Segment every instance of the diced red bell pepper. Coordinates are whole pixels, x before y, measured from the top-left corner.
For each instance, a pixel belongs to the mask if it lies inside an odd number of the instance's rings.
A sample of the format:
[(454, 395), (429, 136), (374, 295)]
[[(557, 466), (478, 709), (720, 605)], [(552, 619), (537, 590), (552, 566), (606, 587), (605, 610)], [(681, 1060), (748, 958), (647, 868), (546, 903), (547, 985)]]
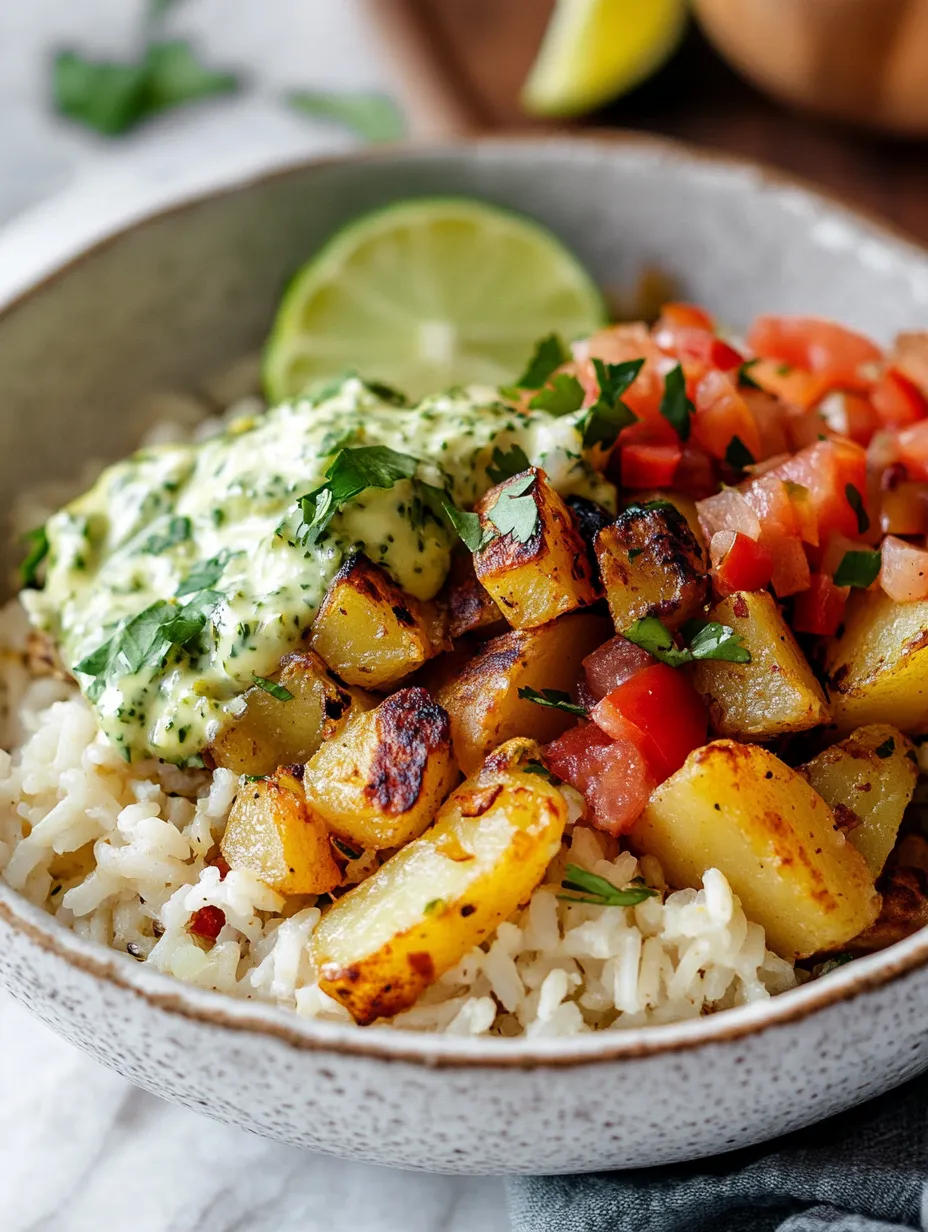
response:
[(631, 829), (643, 810), (656, 783), (639, 748), (631, 741), (615, 741), (594, 723), (582, 722), (543, 748), (544, 763), (552, 772), (573, 786), (583, 795), (593, 825), (616, 836)]
[(755, 322), (748, 335), (748, 344), (755, 354), (822, 376), (830, 387), (866, 392), (873, 385), (876, 375), (875, 366), (883, 360), (883, 352), (867, 338), (836, 323), (818, 318), (782, 316), (761, 316)]
[(796, 595), (793, 608), (792, 626), (796, 632), (828, 636), (833, 636), (842, 621), (849, 588), (835, 586), (831, 578), (826, 573), (816, 573), (811, 576), (810, 586), (804, 591)]
[(212, 905), (205, 905), (197, 910), (192, 916), (188, 924), (188, 931), (193, 934), (209, 940), (215, 940), (226, 923), (226, 916), (222, 909)]
[(705, 705), (683, 673), (662, 663), (656, 663), (636, 674), (605, 697), (590, 713), (593, 721), (616, 739), (630, 739), (637, 743), (658, 783), (681, 768), (688, 754), (705, 743), (708, 723)]
[(712, 574), (716, 590), (722, 598), (737, 592), (761, 590), (770, 585), (773, 569), (773, 559), (769, 551), (761, 544), (738, 532), (723, 531), (714, 534), (710, 542), (710, 558), (712, 562)]
[(928, 401), (916, 385), (897, 369), (889, 368), (878, 381), (871, 394), (872, 406), (881, 423), (885, 426), (894, 427), (905, 427), (924, 419), (928, 418)]

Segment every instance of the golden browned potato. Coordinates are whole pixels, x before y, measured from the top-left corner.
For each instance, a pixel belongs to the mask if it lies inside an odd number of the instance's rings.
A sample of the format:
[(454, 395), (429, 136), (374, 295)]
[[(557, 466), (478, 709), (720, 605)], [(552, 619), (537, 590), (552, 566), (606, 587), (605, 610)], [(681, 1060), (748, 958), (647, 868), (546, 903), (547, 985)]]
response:
[(540, 757), (538, 746), (529, 741), (515, 741), (496, 752), (477, 775), (460, 786), (446, 801), (433, 827), (387, 860), (372, 876), (338, 900), (318, 924), (311, 942), (323, 990), (346, 1006), (359, 1023), (365, 1024), (412, 1006), (424, 989), (485, 939), (531, 895), (559, 847), (568, 812), (563, 795), (542, 776), (520, 771), (525, 759)]
[(695, 499), (675, 490), (654, 489), (630, 494), (628, 504), (645, 505), (655, 502), (668, 502), (684, 517), (701, 549), (705, 553), (707, 549), (706, 539), (699, 519)]
[(878, 951), (911, 935), (928, 924), (928, 843), (922, 835), (910, 834), (904, 837), (892, 853), (880, 881), (882, 904), (879, 916), (873, 925), (852, 940), (847, 948), (854, 954)]
[(847, 739), (828, 748), (801, 768), (801, 772), (832, 809), (849, 839), (865, 858), (872, 877), (878, 878), (894, 846), (904, 811), (912, 797), (919, 773), (913, 747), (897, 728), (881, 724), (856, 729)]
[(397, 586), (384, 570), (373, 564), (362, 554), (356, 554), (345, 562), (333, 580), (312, 626), (312, 646), (331, 669), (349, 684), (381, 689), (409, 674), (447, 646), (440, 611), (432, 605), (420, 602)]
[(309, 807), (325, 821), (330, 830), (354, 845), (374, 850), (400, 846), (419, 835), (432, 821), (441, 804), (460, 777), (451, 750), (449, 715), (421, 688), (403, 688), (383, 701), (376, 709), (355, 715), (334, 738), (325, 742), (306, 766), (303, 783)]
[(709, 581), (705, 555), (683, 516), (667, 503), (648, 507), (633, 505), (597, 535), (595, 549), (610, 611), (617, 631), (623, 633), (637, 620), (648, 616), (657, 617), (670, 629), (676, 629), (701, 611), (708, 596)]
[(841, 732), (846, 732), (862, 724), (889, 723), (908, 733), (928, 730), (928, 600), (898, 604), (881, 590), (870, 591), (856, 590), (848, 601), (842, 633), (831, 640), (826, 653), (825, 664), (833, 719)]
[(716, 660), (701, 660), (694, 666), (693, 683), (706, 701), (714, 730), (720, 735), (749, 740), (766, 740), (782, 734), (806, 730), (828, 721), (829, 715), (824, 693), (771, 595), (766, 592), (746, 592), (733, 595), (714, 606), (709, 613), (709, 619), (731, 627), (751, 654), (751, 662), (742, 664)]
[[(541, 469), (531, 468), (491, 488), (474, 507), (484, 530), (495, 534), (488, 544), (474, 555), (474, 565), (477, 578), (501, 610), (509, 624), (516, 628), (532, 628), (549, 622), (565, 613), (592, 603), (596, 597), (586, 548), (568, 509)], [(510, 518), (519, 523), (517, 529), (502, 534), (494, 519), (508, 526)], [(522, 526), (527, 534), (522, 542)]]
[(291, 767), (282, 767), (271, 776), (243, 784), (232, 808), (220, 846), (222, 856), (232, 869), (249, 869), (266, 884), (283, 895), (326, 894), (339, 884), (341, 876), (333, 857), (329, 835), (324, 822), (307, 807), (302, 786)]
[(364, 709), (369, 703), (361, 691), (345, 687), (335, 680), (320, 657), (309, 650), (286, 655), (272, 682), (291, 695), (285, 700), (256, 685), (244, 693), (244, 710), (224, 724), (215, 737), (208, 751), (213, 764), (240, 774), (263, 775), (272, 773), (278, 766), (302, 763), (310, 757), (324, 740), (332, 736), (347, 719), (351, 709)]
[(518, 735), (530, 735), (543, 743), (552, 739), (576, 721), (575, 716), (519, 698), (519, 688), (552, 689), (569, 692), (580, 678), (582, 659), (613, 634), (609, 620), (592, 613), (575, 613), (536, 629), (514, 630), (486, 643), (458, 674), (437, 690), (437, 699), (450, 715), (454, 753), (465, 775), (474, 772), (492, 748)]
[(466, 552), (459, 552), (454, 555), (447, 585), (447, 601), (449, 617), (449, 634), (453, 640), (469, 634), (477, 634), (488, 637), (503, 632), (508, 626), (505, 618), (496, 603), (476, 577), (472, 556)]
[(672, 886), (697, 886), (707, 869), (720, 869), (740, 899), (747, 917), (765, 927), (768, 946), (788, 960), (840, 948), (876, 920), (881, 903), (864, 859), (837, 826), (831, 809), (803, 778), (763, 747), (721, 739), (691, 753), (683, 767), (655, 791), (630, 836), (634, 848), (657, 858)]

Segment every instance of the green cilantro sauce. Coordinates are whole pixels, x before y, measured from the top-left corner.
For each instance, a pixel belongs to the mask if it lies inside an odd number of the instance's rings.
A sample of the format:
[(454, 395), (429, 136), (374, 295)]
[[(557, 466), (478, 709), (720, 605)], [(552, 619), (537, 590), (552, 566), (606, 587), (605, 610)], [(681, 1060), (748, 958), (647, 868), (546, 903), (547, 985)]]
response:
[[(283, 655), (303, 643), (330, 582), (347, 554), (362, 550), (414, 596), (428, 600), (440, 589), (447, 572), (455, 532), (421, 508), (414, 480), (401, 479), (388, 489), (368, 488), (337, 512), (314, 545), (301, 544), (299, 497), (318, 486), (338, 449), (380, 444), (422, 460), (416, 478), (449, 491), (456, 505), (467, 509), (492, 484), (487, 472), (495, 445), (505, 451), (518, 444), (532, 462), (543, 467), (560, 493), (590, 496), (614, 510), (615, 490), (580, 458), (579, 413), (556, 418), (542, 410), (523, 414), (495, 400), (495, 390), (471, 387), (428, 399), (413, 408), (397, 407), (352, 377), (323, 402), (304, 398), (242, 423), (203, 443), (147, 449), (105, 470), (93, 488), (50, 519), (45, 589), (22, 593), (34, 623), (51, 635), (71, 669), (96, 657), (110, 638), (127, 645), (126, 623), (144, 612), (122, 664), (145, 660), (135, 671), (75, 672), (83, 691), (93, 702), (103, 730), (129, 761), (154, 756), (182, 764), (201, 752), (255, 675), (271, 676)], [(166, 621), (193, 613), (192, 635), (145, 656), (138, 643)]]

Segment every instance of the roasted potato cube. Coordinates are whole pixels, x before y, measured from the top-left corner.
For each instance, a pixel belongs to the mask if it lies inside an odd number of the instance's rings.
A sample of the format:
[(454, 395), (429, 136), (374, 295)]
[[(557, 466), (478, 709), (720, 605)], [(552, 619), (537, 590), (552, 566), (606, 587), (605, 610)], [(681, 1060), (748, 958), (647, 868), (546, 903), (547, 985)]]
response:
[(634, 848), (657, 857), (670, 884), (677, 887), (697, 886), (707, 869), (719, 868), (742, 903), (747, 917), (765, 927), (768, 946), (788, 960), (842, 947), (876, 919), (881, 904), (865, 861), (837, 826), (831, 809), (800, 775), (762, 747), (721, 739), (691, 753), (683, 767), (655, 791), (630, 836)]
[(349, 684), (380, 688), (401, 679), (446, 647), (439, 609), (417, 600), (397, 586), (384, 570), (373, 564), (362, 554), (355, 554), (345, 562), (333, 580), (312, 626), (312, 646), (334, 672)]
[(208, 751), (214, 765), (242, 774), (263, 775), (272, 773), (278, 766), (302, 763), (346, 721), (352, 709), (365, 708), (369, 703), (361, 691), (347, 688), (334, 679), (322, 659), (310, 650), (286, 655), (273, 679), (291, 695), (285, 702), (256, 685), (244, 693), (244, 710), (220, 728)]
[[(542, 470), (533, 467), (491, 488), (474, 507), (485, 531), (494, 532), (494, 538), (473, 557), (477, 577), (514, 628), (533, 628), (549, 622), (564, 613), (592, 603), (596, 596), (584, 543), (562, 498), (556, 493)], [(502, 534), (493, 519), (513, 518), (525, 525), (527, 537), (523, 543), (517, 530)]]
[(221, 854), (231, 869), (250, 869), (266, 884), (283, 895), (326, 894), (339, 884), (341, 875), (333, 857), (329, 835), (324, 822), (307, 807), (302, 786), (291, 767), (282, 767), (271, 776), (243, 784), (232, 808), (220, 846)]
[(706, 553), (707, 545), (704, 533), (699, 520), (696, 502), (693, 498), (674, 490), (652, 489), (654, 490), (629, 493), (628, 505), (647, 505), (653, 502), (670, 503), (683, 516), (702, 550)]
[(878, 951), (911, 935), (928, 924), (928, 843), (922, 835), (910, 834), (905, 836), (892, 853), (879, 883), (882, 900), (881, 911), (875, 923), (851, 941), (847, 948), (856, 954)]
[(568, 812), (564, 796), (543, 777), (518, 769), (525, 757), (540, 757), (540, 750), (530, 742), (517, 740), (514, 758), (505, 747), (494, 754), (476, 776), (460, 786), (445, 802), (433, 827), (387, 860), (372, 876), (338, 900), (318, 924), (311, 942), (322, 989), (345, 1005), (360, 1024), (395, 1014), (412, 1005), (421, 993), (529, 898), (559, 847)]
[(853, 591), (846, 610), (843, 632), (831, 641), (826, 651), (825, 664), (832, 714), (839, 731), (846, 732), (862, 724), (891, 723), (904, 732), (920, 732), (928, 729), (928, 600), (903, 603), (897, 603), (880, 590), (870, 591)]
[(598, 564), (595, 549), (595, 541), (599, 531), (613, 522), (616, 515), (597, 502), (578, 495), (570, 495), (565, 498), (565, 503), (573, 516), (578, 531), (584, 543), (590, 567), (594, 588), (601, 592)]
[(771, 595), (766, 592), (745, 592), (735, 594), (715, 605), (709, 613), (709, 619), (731, 627), (751, 654), (751, 662), (742, 664), (718, 660), (702, 660), (695, 665), (693, 683), (706, 702), (714, 730), (720, 735), (762, 741), (786, 733), (806, 730), (829, 720), (825, 695)]
[(918, 775), (914, 749), (899, 730), (886, 724), (859, 728), (843, 741), (828, 748), (801, 768), (801, 773), (832, 809), (850, 841), (862, 853), (874, 880), (879, 876), (894, 846), (903, 814), (913, 795)]
[(453, 640), (469, 634), (477, 634), (488, 637), (503, 632), (508, 626), (506, 620), (497, 604), (478, 580), (475, 573), (473, 559), (469, 553), (461, 552), (454, 555), (448, 581), (447, 600), (449, 619), (449, 634)]
[(306, 766), (303, 783), (309, 807), (325, 820), (330, 830), (360, 848), (377, 850), (400, 846), (419, 835), (431, 821), (459, 777), (452, 752), (448, 714), (421, 688), (404, 688), (387, 698), (376, 709), (356, 715), (334, 738), (324, 743)]
[(658, 617), (669, 629), (676, 629), (700, 611), (708, 598), (709, 580), (704, 553), (684, 518), (672, 505), (632, 506), (597, 534), (595, 549), (610, 611), (617, 631), (623, 634), (636, 620), (649, 616)]
[(538, 705), (519, 696), (519, 688), (572, 690), (581, 674), (581, 661), (613, 633), (608, 619), (591, 613), (576, 613), (536, 629), (514, 630), (486, 643), (455, 677), (438, 689), (436, 698), (449, 714), (455, 755), (465, 774), (473, 773), (492, 749), (515, 736), (527, 734), (544, 743), (554, 738), (577, 720), (568, 713)]

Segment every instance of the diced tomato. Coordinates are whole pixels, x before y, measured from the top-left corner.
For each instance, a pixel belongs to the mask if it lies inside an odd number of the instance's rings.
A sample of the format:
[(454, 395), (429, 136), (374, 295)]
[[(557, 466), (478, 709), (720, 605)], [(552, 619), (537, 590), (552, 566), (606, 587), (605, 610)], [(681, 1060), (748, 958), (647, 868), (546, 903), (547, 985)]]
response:
[(755, 461), (761, 454), (761, 439), (757, 424), (747, 404), (730, 378), (722, 372), (709, 370), (699, 383), (695, 397), (695, 413), (692, 420), (692, 434), (696, 441), (713, 457), (723, 460), (734, 438), (738, 437)]
[(799, 538), (785, 538), (777, 542), (776, 549), (772, 551), (773, 565), (771, 584), (778, 598), (784, 598), (806, 589), (810, 583), (810, 569), (807, 557)]
[(703, 499), (714, 493), (718, 486), (715, 464), (710, 456), (691, 440), (682, 445), (682, 454), (674, 476), (673, 486), (675, 491), (696, 500)]
[(644, 358), (645, 363), (635, 380), (622, 396), (622, 400), (639, 419), (662, 421), (659, 408), (663, 392), (665, 374), (673, 365), (673, 361), (657, 347), (646, 327), (640, 323), (611, 326), (599, 331), (586, 340), (574, 345), (574, 355), (577, 362), (577, 377), (584, 389), (586, 405), (592, 404), (599, 395), (599, 383), (591, 360), (595, 357), (609, 364)]
[(849, 588), (835, 586), (830, 576), (824, 573), (816, 573), (811, 576), (809, 588), (797, 595), (794, 602), (792, 624), (796, 632), (828, 636), (833, 636), (842, 621)]
[(654, 664), (656, 660), (645, 650), (621, 635), (617, 635), (595, 650), (582, 661), (588, 687), (592, 695), (599, 700), (624, 683), (639, 671)]
[(928, 331), (913, 331), (898, 335), (890, 358), (890, 367), (897, 371), (915, 385), (922, 394), (928, 397)]
[(222, 909), (212, 905), (207, 905), (198, 909), (192, 916), (187, 926), (190, 933), (214, 941), (218, 936), (226, 922), (225, 914)]
[(897, 602), (909, 602), (928, 598), (928, 551), (911, 545), (889, 534), (882, 542), (882, 559), (879, 581), (884, 592)]
[(883, 533), (904, 536), (922, 535), (928, 533), (928, 487), (925, 483), (902, 480), (880, 491), (880, 527)]
[(863, 394), (849, 391), (833, 391), (824, 399), (819, 408), (820, 413), (828, 425), (828, 432), (847, 437), (866, 448), (874, 432), (880, 425), (880, 420), (869, 397)]
[(770, 582), (773, 570), (773, 559), (768, 549), (742, 533), (722, 530), (711, 537), (710, 556), (715, 587), (721, 598), (739, 591), (751, 591), (764, 589)]
[(706, 329), (683, 326), (673, 326), (659, 320), (653, 332), (654, 340), (662, 350), (684, 363), (691, 363), (705, 369), (714, 369), (725, 372), (733, 371), (744, 362), (744, 358), (738, 351)]
[(792, 446), (787, 430), (789, 410), (779, 399), (762, 391), (748, 388), (741, 388), (737, 391), (746, 404), (756, 426), (760, 442), (760, 449), (756, 456), (757, 461), (791, 451)]
[(738, 532), (754, 540), (760, 540), (761, 528), (757, 515), (740, 492), (734, 489), (725, 489), (717, 494), (704, 500), (697, 502), (697, 512), (705, 538), (709, 541), (717, 531), (727, 530)]
[(763, 390), (779, 399), (791, 407), (803, 411), (808, 411), (819, 403), (831, 387), (823, 375), (809, 372), (771, 360), (761, 358), (752, 363), (749, 369), (749, 375)]
[(919, 480), (928, 480), (928, 420), (923, 420), (899, 431), (896, 440), (898, 458), (904, 465), (910, 477)]
[(761, 528), (760, 542), (775, 541), (785, 537), (794, 537), (798, 535), (798, 527), (794, 505), (785, 482), (779, 475), (780, 466), (773, 470), (741, 485), (740, 492), (756, 514)]
[(808, 490), (818, 525), (819, 540), (823, 540), (833, 533), (843, 533), (853, 537), (858, 528), (858, 517), (848, 498), (848, 487), (853, 487), (864, 500), (867, 489), (866, 452), (858, 445), (840, 437), (809, 446), (773, 470), (770, 474), (800, 485)]
[(928, 417), (928, 401), (916, 385), (903, 374), (895, 369), (889, 368), (878, 381), (871, 394), (872, 408), (882, 424), (891, 427), (902, 427), (910, 425)]
[(854, 552), (867, 551), (871, 549), (868, 544), (848, 537), (844, 535), (839, 534), (831, 536), (820, 555), (820, 570), (830, 576), (833, 576), (847, 553)]
[(653, 423), (637, 423), (623, 430), (620, 436), (620, 477), (623, 486), (636, 489), (673, 486), (675, 473), (682, 456), (682, 449), (680, 441), (673, 429), (664, 419)]
[(762, 316), (756, 320), (748, 335), (748, 344), (755, 354), (822, 376), (830, 387), (866, 392), (875, 381), (874, 366), (883, 360), (883, 352), (867, 338), (836, 323), (824, 319), (786, 316)]
[(584, 722), (566, 732), (543, 749), (544, 762), (551, 771), (577, 789), (583, 796), (590, 812), (592, 825), (616, 836), (631, 829), (644, 808), (656, 784), (638, 747), (632, 741), (614, 741), (594, 723)]
[(656, 329), (665, 324), (672, 327), (695, 328), (710, 332), (714, 331), (715, 327), (714, 320), (702, 306), (680, 301), (667, 303), (662, 306)]
[(636, 674), (600, 701), (590, 714), (593, 721), (615, 739), (635, 741), (642, 752), (655, 779), (660, 783), (681, 767), (689, 753), (705, 743), (708, 724), (707, 712), (701, 697), (681, 672), (662, 663), (656, 663)]

